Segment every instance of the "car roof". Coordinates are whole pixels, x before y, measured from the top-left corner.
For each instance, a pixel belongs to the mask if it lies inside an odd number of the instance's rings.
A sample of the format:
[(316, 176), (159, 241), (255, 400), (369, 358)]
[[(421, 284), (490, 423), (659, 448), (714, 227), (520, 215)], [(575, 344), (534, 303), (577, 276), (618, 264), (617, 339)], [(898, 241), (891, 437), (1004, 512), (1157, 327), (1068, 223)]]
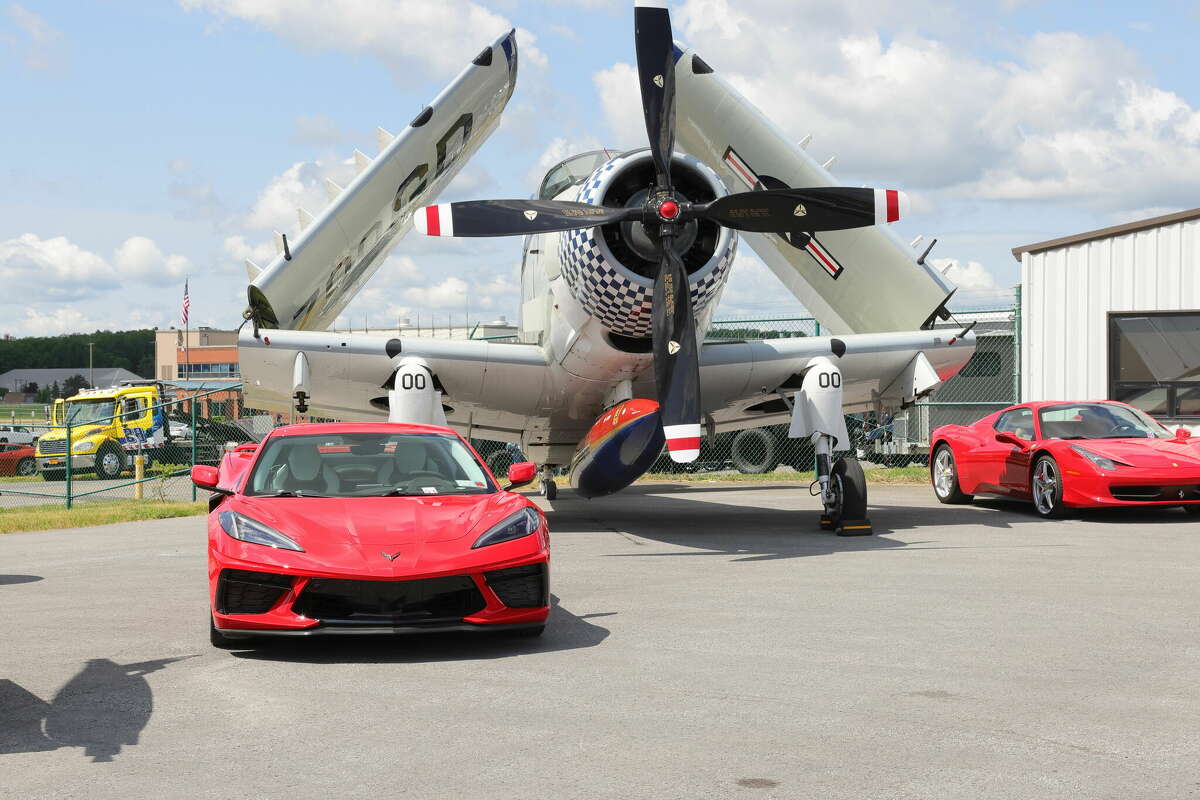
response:
[(275, 429), (268, 434), (272, 437), (283, 436), (360, 433), (394, 434), (438, 434), (458, 436), (452, 429), (442, 426), (404, 423), (382, 423), (342, 422), (340, 423), (306, 423), (283, 426)]

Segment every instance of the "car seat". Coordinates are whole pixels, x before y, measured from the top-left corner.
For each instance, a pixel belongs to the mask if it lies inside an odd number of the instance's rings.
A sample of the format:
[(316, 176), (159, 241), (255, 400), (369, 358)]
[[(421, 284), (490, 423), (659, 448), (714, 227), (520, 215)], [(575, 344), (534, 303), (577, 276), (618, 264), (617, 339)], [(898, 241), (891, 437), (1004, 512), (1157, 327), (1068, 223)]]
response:
[(277, 472), (272, 481), (272, 489), (276, 491), (311, 492), (318, 494), (333, 494), (339, 489), (339, 481), (331, 466), (323, 462), (317, 445), (313, 443), (297, 443), (290, 446), (285, 465)]

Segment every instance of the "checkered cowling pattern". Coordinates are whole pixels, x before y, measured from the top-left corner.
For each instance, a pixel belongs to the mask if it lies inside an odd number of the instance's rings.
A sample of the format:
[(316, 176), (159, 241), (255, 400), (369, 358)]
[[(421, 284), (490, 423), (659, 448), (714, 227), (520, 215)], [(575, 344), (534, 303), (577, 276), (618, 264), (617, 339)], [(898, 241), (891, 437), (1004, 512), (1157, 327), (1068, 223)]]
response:
[[(608, 248), (600, 242), (596, 228), (566, 232), (560, 236), (560, 261), (563, 275), (574, 296), (589, 314), (611, 332), (630, 337), (646, 337), (650, 335), (652, 323), (653, 282), (616, 266)], [(717, 296), (732, 263), (736, 248), (736, 237), (730, 237), (730, 245), (723, 252), (716, 254), (704, 268), (689, 277), (693, 307), (698, 315)], [(577, 201), (599, 204), (607, 181), (612, 172), (634, 160), (648, 157), (648, 151), (640, 151), (617, 158), (601, 167), (581, 186)]]

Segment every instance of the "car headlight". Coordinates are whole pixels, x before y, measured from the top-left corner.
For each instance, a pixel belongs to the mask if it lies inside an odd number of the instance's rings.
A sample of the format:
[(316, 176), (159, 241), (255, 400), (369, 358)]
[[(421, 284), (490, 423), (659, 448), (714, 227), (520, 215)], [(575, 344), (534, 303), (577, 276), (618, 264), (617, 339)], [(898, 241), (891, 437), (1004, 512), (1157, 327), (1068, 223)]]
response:
[(1071, 449), (1086, 459), (1099, 469), (1110, 471), (1116, 470), (1118, 466), (1131, 466), (1122, 462), (1118, 462), (1090, 451), (1080, 446), (1072, 445)]
[(73, 444), (71, 450), (76, 453), (88, 453), (94, 451), (98, 445), (95, 441), (83, 440), (82, 441), (78, 441)]
[(540, 523), (539, 516), (533, 509), (527, 507), (504, 519), (482, 534), (472, 545), (472, 549), (483, 547), (524, 537), (532, 534), (537, 530)]
[(218, 514), (219, 522), (223, 530), (231, 537), (241, 541), (258, 544), (278, 549), (283, 549), (304, 552), (303, 548), (292, 539), (264, 524), (236, 512), (224, 511)]

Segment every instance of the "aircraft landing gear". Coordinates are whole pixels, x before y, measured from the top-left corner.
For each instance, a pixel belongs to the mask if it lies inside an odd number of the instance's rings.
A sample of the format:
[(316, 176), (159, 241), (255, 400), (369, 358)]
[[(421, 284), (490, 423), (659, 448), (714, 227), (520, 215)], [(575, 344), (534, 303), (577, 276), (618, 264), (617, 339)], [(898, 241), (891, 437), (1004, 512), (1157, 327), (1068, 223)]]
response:
[(820, 522), (821, 530), (834, 530), (840, 536), (871, 535), (873, 530), (867, 515), (867, 490), (865, 476), (857, 459), (841, 457), (831, 465), (832, 437), (819, 433), (815, 438), (817, 470), (817, 481), (820, 485), (820, 494), (824, 507)]
[(553, 466), (547, 465), (543, 468), (539, 494), (551, 502), (557, 498), (557, 485), (554, 478), (556, 470)]

